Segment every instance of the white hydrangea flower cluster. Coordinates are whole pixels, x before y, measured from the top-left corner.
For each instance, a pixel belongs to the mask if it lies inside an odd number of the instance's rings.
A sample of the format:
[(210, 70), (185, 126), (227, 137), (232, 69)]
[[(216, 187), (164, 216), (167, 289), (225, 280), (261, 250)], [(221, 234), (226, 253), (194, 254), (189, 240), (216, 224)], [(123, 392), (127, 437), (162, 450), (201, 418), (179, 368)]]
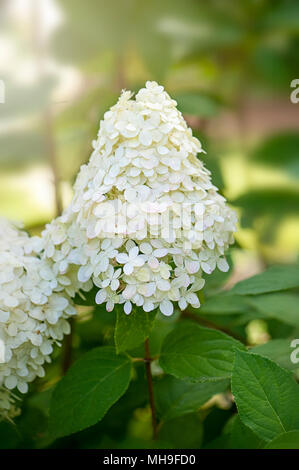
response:
[(45, 256), (53, 261), (56, 274), (68, 279), (71, 296), (77, 289), (89, 290), (94, 283), (99, 289), (95, 298), (98, 304), (105, 303), (108, 311), (112, 310), (115, 304), (123, 304), (125, 313), (130, 314), (133, 305), (140, 306), (147, 312), (159, 307), (162, 313), (167, 316), (173, 313), (175, 302), (182, 311), (189, 304), (197, 308), (200, 304), (197, 293), (204, 285), (203, 273), (211, 274), (217, 266), (222, 271), (229, 270), (224, 255), (225, 251), (233, 241), (233, 233), (236, 229), (236, 213), (227, 207), (225, 200), (211, 181), (210, 173), (196, 155), (203, 151), (199, 140), (193, 137), (181, 113), (177, 110), (175, 101), (156, 82), (147, 82), (145, 88), (141, 89), (133, 100), (131, 92), (124, 91), (116, 104), (107, 112), (101, 122), (97, 140), (93, 142), (94, 149), (88, 164), (82, 166), (75, 184), (73, 200), (62, 216), (48, 225), (43, 235), (45, 243)]
[(59, 344), (65, 334), (70, 333), (70, 327), (67, 319), (76, 312), (71, 300), (67, 294), (58, 291), (61, 290), (51, 265), (48, 261), (41, 259), (39, 253), (42, 248), (42, 240), (37, 237), (30, 238), (26, 233), (7, 221), (0, 219), (0, 340), (1, 346), (0, 369), (0, 415), (4, 416), (15, 413), (13, 405), (13, 396), (8, 392), (16, 387), (21, 393), (26, 393), (28, 389), (28, 383), (39, 377), (44, 376), (44, 363), (49, 362), (54, 343)]

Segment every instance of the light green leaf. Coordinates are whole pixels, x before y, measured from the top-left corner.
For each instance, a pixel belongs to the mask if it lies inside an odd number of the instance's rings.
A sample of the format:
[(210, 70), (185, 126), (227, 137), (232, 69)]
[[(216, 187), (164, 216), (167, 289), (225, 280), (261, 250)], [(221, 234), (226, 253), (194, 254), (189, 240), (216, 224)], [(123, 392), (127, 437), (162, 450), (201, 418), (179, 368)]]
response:
[(132, 312), (128, 315), (125, 314), (122, 307), (117, 308), (117, 317), (114, 337), (116, 349), (118, 353), (132, 349), (140, 345), (149, 335), (154, 322), (157, 311), (148, 312), (144, 312), (143, 309), (133, 308)]
[(221, 380), (216, 382), (196, 383), (188, 383), (171, 376), (166, 376), (155, 385), (155, 396), (156, 406), (161, 419), (165, 421), (186, 414), (196, 411), (214, 395), (223, 392), (229, 387), (229, 380)]
[(113, 347), (99, 347), (88, 352), (71, 367), (66, 375), (58, 384), (53, 394), (50, 410), (50, 431), (56, 438), (68, 435), (77, 432), (97, 423), (104, 416), (107, 411), (125, 392), (129, 384), (131, 373), (131, 363), (128, 357), (124, 355), (117, 356)]
[(219, 331), (207, 328), (204, 328), (194, 324), (186, 324), (184, 325), (178, 325), (166, 338), (163, 344), (160, 359), (160, 364), (164, 371), (178, 378), (195, 382), (213, 381), (228, 378), (230, 377), (233, 365), (234, 352), (234, 348), (241, 349), (246, 349), (241, 343), (229, 336)]
[(231, 294), (244, 295), (254, 295), (286, 290), (299, 287), (299, 264), (295, 265), (274, 266), (263, 272), (252, 277), (239, 282), (233, 288), (230, 292)]
[(284, 323), (294, 326), (299, 327), (299, 295), (291, 293), (275, 293), (273, 294), (269, 294), (251, 297), (248, 297), (247, 301), (251, 305), (261, 313), (263, 314), (265, 318), (274, 318)]
[(294, 430), (296, 431), (290, 431), (282, 434), (275, 438), (269, 443), (265, 446), (265, 449), (299, 449), (299, 430)]
[(240, 417), (244, 424), (250, 428), (256, 434), (261, 438), (268, 441), (282, 433), (299, 428), (299, 388), (289, 372), (285, 370), (270, 360), (259, 355), (241, 351), (237, 351), (232, 377), (232, 391), (236, 402)]
[(299, 368), (299, 364), (293, 363), (290, 358), (293, 348), (291, 348), (291, 340), (287, 339), (275, 339), (263, 344), (253, 347), (250, 351), (269, 358), (281, 366), (285, 368), (290, 370), (294, 370)]

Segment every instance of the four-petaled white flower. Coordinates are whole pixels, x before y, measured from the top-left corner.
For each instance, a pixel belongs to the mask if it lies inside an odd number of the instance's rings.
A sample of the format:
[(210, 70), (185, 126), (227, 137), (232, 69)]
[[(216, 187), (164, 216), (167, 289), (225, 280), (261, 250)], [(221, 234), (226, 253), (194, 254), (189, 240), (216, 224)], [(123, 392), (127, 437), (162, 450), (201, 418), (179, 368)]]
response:
[(116, 291), (118, 288), (120, 284), (119, 278), (121, 274), (121, 269), (118, 269), (114, 271), (113, 267), (110, 265), (107, 270), (105, 279), (103, 280), (101, 284), (102, 288), (110, 287), (112, 291)]
[(143, 256), (139, 254), (139, 247), (135, 246), (129, 250), (128, 254), (124, 253), (118, 253), (116, 256), (116, 261), (119, 263), (124, 265), (123, 270), (126, 275), (128, 275), (132, 274), (135, 267), (140, 267), (144, 265), (145, 261)]

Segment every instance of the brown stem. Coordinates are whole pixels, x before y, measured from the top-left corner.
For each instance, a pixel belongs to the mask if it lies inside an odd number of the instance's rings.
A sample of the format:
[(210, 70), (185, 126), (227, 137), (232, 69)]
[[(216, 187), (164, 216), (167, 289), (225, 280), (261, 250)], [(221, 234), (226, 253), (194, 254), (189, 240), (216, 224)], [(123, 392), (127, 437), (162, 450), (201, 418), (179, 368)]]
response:
[(148, 388), (149, 398), (151, 410), (152, 420), (153, 435), (153, 439), (157, 439), (157, 424), (155, 408), (154, 397), (153, 388), (153, 384), (151, 370), (151, 362), (152, 360), (150, 356), (149, 343), (148, 337), (145, 341), (145, 356), (144, 358), (147, 378)]

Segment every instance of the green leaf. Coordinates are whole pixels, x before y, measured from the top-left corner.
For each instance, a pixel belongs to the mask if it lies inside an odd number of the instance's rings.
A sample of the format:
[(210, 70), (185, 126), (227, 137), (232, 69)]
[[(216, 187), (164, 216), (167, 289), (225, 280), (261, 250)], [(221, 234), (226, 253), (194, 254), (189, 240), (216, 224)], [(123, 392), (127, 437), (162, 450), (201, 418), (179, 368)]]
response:
[(22, 440), (22, 436), (15, 425), (9, 422), (5, 421), (1, 421), (0, 424), (0, 450), (5, 449), (13, 449), (20, 448), (20, 444)]
[(238, 415), (236, 415), (233, 420), (232, 427), (230, 433), (230, 448), (235, 449), (255, 449), (262, 448), (265, 442), (262, 440), (255, 434), (251, 430), (251, 429), (244, 425), (240, 419)]
[(254, 295), (285, 290), (299, 287), (299, 265), (288, 265), (284, 266), (274, 266), (263, 272), (252, 277), (239, 282), (231, 289), (230, 293), (240, 295)]
[(285, 370), (270, 360), (259, 355), (240, 351), (237, 351), (232, 377), (232, 390), (237, 406), (241, 420), (247, 426), (262, 439), (269, 441), (280, 434), (292, 430), (299, 428), (299, 388), (289, 372)]
[(167, 317), (159, 312), (158, 312), (155, 318), (154, 324), (150, 334), (150, 352), (152, 356), (160, 355), (162, 345), (166, 337), (175, 327), (179, 319), (180, 313), (175, 311), (171, 317)]
[(198, 448), (201, 446), (203, 434), (203, 426), (199, 416), (194, 413), (192, 414), (184, 415), (171, 420), (164, 423), (163, 424), (159, 432), (159, 438), (163, 441), (169, 442), (176, 448), (182, 449), (193, 448)]
[(165, 376), (162, 380), (155, 385), (155, 398), (157, 410), (160, 416), (161, 420), (165, 421), (186, 414), (193, 412), (198, 411), (202, 405), (208, 401), (213, 395), (223, 392), (229, 387), (229, 380), (221, 380), (216, 382), (196, 383), (188, 383), (171, 376)]
[(222, 293), (207, 299), (198, 311), (199, 314), (208, 315), (228, 315), (246, 313), (250, 310), (247, 299), (242, 296), (226, 294)]
[(241, 343), (229, 336), (219, 331), (198, 326), (194, 324), (187, 324), (183, 325), (178, 325), (166, 338), (163, 344), (160, 359), (160, 364), (164, 371), (178, 378), (195, 382), (213, 381), (222, 379), (229, 378), (232, 370), (234, 354), (234, 348), (241, 349), (246, 349)]
[(209, 411), (206, 416), (204, 420), (204, 433), (205, 443), (211, 443), (219, 436), (225, 433), (225, 428), (229, 425), (229, 421), (232, 417), (232, 409), (226, 409), (218, 408), (218, 406), (213, 406)]
[(296, 431), (290, 431), (282, 434), (275, 438), (269, 443), (265, 446), (265, 449), (299, 449), (299, 430), (294, 430)]
[(269, 294), (251, 297), (246, 300), (257, 310), (264, 315), (265, 318), (274, 318), (284, 323), (294, 326), (299, 327), (299, 295), (291, 293), (276, 293), (272, 294)]
[(293, 350), (290, 345), (291, 345), (291, 340), (287, 339), (274, 339), (264, 344), (256, 346), (250, 349), (250, 352), (253, 352), (263, 356), (267, 357), (281, 366), (287, 369), (292, 370), (298, 369), (298, 363), (296, 364), (291, 361), (290, 357)]
[(227, 435), (223, 435), (219, 436), (215, 439), (209, 442), (203, 446), (203, 449), (230, 449), (230, 443), (229, 436)]
[(115, 339), (115, 345), (118, 353), (132, 349), (140, 345), (149, 335), (153, 325), (157, 311), (145, 312), (141, 309), (133, 308), (132, 312), (128, 315), (125, 314), (122, 307), (117, 308), (117, 315), (114, 339)]
[(117, 356), (113, 347), (99, 347), (88, 352), (71, 367), (66, 375), (58, 384), (53, 394), (50, 410), (50, 431), (56, 438), (68, 435), (79, 431), (97, 423), (104, 416), (107, 411), (125, 392), (129, 385), (131, 373), (131, 363), (128, 357), (124, 355)]

